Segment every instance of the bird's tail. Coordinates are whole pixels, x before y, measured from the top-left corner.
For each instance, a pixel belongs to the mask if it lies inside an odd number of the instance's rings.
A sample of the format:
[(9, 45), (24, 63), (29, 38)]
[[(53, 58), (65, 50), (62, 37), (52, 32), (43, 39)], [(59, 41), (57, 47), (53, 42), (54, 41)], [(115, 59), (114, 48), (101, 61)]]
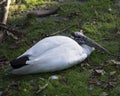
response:
[(24, 56), (20, 57), (16, 59), (10, 61), (10, 63), (12, 67), (12, 68), (16, 69), (21, 67), (27, 65), (26, 62), (28, 60), (29, 60), (28, 56)]

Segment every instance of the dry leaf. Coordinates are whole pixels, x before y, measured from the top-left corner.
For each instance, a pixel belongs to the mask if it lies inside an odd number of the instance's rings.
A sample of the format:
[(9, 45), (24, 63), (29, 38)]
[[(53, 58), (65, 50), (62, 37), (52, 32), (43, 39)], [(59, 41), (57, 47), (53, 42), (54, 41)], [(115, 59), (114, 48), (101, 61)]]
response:
[(117, 85), (117, 82), (109, 82), (109, 86), (114, 87)]
[(103, 88), (109, 88), (107, 89), (112, 88), (116, 87), (117, 83), (118, 82), (109, 82), (103, 86), (105, 87)]
[(105, 73), (106, 72), (102, 69), (95, 69), (94, 72), (96, 75), (104, 75)]
[(7, 31), (7, 35), (12, 37), (13, 39), (18, 40), (18, 39), (19, 38), (12, 33)]
[(117, 79), (115, 77), (111, 76), (110, 75), (109, 80), (104, 86), (104, 88), (112, 88), (116, 87), (117, 83)]
[(118, 31), (117, 34), (120, 35), (120, 31)]
[(101, 81), (94, 77), (95, 78), (90, 78), (89, 80), (89, 84), (92, 84), (101, 85)]
[(115, 75), (116, 73), (116, 71), (112, 71), (111, 73), (110, 71), (110, 75)]
[(80, 63), (81, 67), (91, 66), (89, 65), (91, 64), (85, 63), (81, 63), (81, 65)]
[(120, 65), (120, 62), (115, 60), (110, 60), (106, 62), (109, 64), (112, 65)]
[(118, 61), (113, 60), (111, 61), (113, 64), (120, 65), (120, 62)]

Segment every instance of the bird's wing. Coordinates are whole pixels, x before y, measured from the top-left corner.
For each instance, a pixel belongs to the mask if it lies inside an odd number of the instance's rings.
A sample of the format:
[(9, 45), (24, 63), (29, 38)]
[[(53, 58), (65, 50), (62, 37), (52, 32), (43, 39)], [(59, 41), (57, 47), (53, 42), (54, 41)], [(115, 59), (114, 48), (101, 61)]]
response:
[(45, 52), (44, 53), (44, 54), (39, 55), (39, 56), (28, 61), (27, 64), (42, 64), (48, 62), (49, 63), (53, 61), (59, 61), (57, 62), (64, 61), (68, 63), (72, 63), (76, 61), (74, 60), (78, 61), (84, 58), (84, 57), (81, 56), (84, 54), (86, 54), (83, 48), (76, 43), (72, 42), (64, 44), (63, 44), (49, 50)]
[(47, 72), (60, 70), (68, 68), (78, 63), (78, 62), (82, 62), (87, 56), (84, 52), (84, 51), (81, 46), (80, 48), (77, 43), (75, 44), (71, 44), (71, 43), (69, 44), (64, 44), (56, 48), (50, 50), (38, 57), (34, 59), (30, 60), (25, 63), (29, 64), (25, 66), (18, 69), (13, 70), (13, 73), (18, 74), (16, 73), (21, 74), (35, 73), (40, 72)]
[(75, 42), (75, 41), (68, 37), (62, 36), (51, 36), (53, 37), (48, 37), (40, 41), (32, 47), (25, 52), (25, 53), (18, 57), (18, 58), (23, 56), (27, 56), (25, 55), (29, 56), (29, 59), (32, 59), (37, 57), (52, 49), (56, 48), (61, 45), (64, 44), (70, 43), (71, 42)]

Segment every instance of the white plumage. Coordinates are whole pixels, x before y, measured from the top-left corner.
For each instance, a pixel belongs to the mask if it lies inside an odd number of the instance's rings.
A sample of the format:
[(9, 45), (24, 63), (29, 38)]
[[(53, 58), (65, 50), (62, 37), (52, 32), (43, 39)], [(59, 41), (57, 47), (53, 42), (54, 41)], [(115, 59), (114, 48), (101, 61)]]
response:
[(50, 36), (52, 37), (48, 37), (40, 41), (32, 47), (29, 49), (23, 54), (16, 59), (18, 59), (25, 56), (28, 56), (29, 60), (26, 61), (26, 65), (19, 68), (13, 69), (12, 73), (15, 74), (29, 74), (34, 73), (47, 72), (51, 72), (65, 69), (70, 67), (76, 64), (78, 64), (78, 62), (81, 62), (86, 59), (89, 54), (94, 50), (94, 48), (84, 44), (80, 45), (75, 41), (72, 39), (68, 37), (62, 36)]

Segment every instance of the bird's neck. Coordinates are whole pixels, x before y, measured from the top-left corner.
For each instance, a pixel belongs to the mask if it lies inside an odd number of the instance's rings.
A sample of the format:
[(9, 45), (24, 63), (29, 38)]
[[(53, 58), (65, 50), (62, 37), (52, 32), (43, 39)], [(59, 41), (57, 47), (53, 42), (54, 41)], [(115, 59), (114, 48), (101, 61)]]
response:
[(94, 47), (91, 47), (85, 44), (80, 45), (82, 46), (85, 51), (87, 55), (90, 55), (92, 51), (96, 50), (95, 49)]

